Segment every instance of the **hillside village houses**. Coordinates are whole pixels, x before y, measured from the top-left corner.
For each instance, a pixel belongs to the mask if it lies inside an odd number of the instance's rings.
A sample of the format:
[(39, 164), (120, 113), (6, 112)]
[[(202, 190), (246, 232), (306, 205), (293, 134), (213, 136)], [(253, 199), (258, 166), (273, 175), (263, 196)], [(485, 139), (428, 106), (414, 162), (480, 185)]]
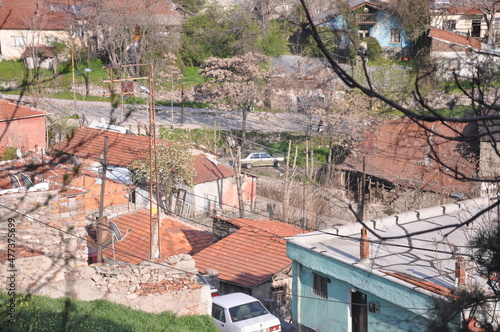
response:
[[(430, 138), (423, 133), (422, 127), (404, 120), (385, 121), (365, 134), (344, 162), (338, 165), (337, 184), (359, 201), (362, 175), (369, 177), (367, 201), (389, 204), (396, 198), (391, 190), (396, 187), (416, 188), (443, 198), (433, 207), (365, 221), (371, 232), (358, 223), (311, 232), (276, 220), (257, 220), (222, 216), (237, 206), (235, 170), (219, 162), (213, 152), (193, 148), (195, 175), (193, 188), (178, 182), (173, 193), (161, 199), (129, 180), (133, 161), (148, 156), (149, 137), (81, 126), (54, 146), (48, 146), (45, 121), (48, 112), (0, 99), (0, 154), (8, 146), (16, 149), (17, 159), (0, 162), (0, 214), (3, 220), (14, 220), (19, 237), (17, 262), (19, 269), (18, 286), (20, 291), (56, 297), (69, 296), (84, 300), (107, 299), (149, 312), (171, 311), (180, 315), (209, 314), (211, 309), (210, 288), (198, 282), (197, 274), (211, 274), (221, 293), (241, 291), (258, 298), (276, 315), (292, 322), (298, 331), (423, 331), (428, 318), (425, 308), (430, 298), (451, 294), (456, 289), (485, 285), (486, 279), (467, 257), (462, 246), (478, 228), (491, 226), (497, 217), (494, 212), (460, 228), (458, 224), (489, 204), (492, 194), (499, 189), (487, 183), (478, 184), (446, 175), (446, 169), (431, 158), (430, 145), (445, 155), (445, 163), (453, 165), (472, 178), (477, 174), (495, 177), (499, 172), (490, 163), (498, 161), (490, 143), (496, 136), (483, 136), (469, 144), (444, 142), (437, 136)], [(437, 11), (426, 35), (431, 39), (431, 56), (438, 60), (455, 58), (454, 65), (440, 67), (438, 73), (444, 75), (458, 67), (463, 78), (470, 74), (460, 61), (483, 61), (471, 53), (488, 57), (495, 51), (492, 45), (484, 47), (484, 23), (476, 11), (448, 7), (441, 3), (446, 10)], [(29, 27), (10, 19), (19, 15), (19, 9), (33, 11), (33, 1), (1, 0), (0, 17), (9, 23), (0, 26), (0, 52), (4, 58), (20, 58), (30, 44), (40, 50), (55, 38), (62, 40), (67, 31), (63, 17), (83, 15), (83, 9), (69, 5), (40, 3), (39, 10), (51, 18), (43, 29), (43, 43), (26, 36)], [(362, 24), (360, 34), (377, 37), (387, 53), (405, 55), (412, 47), (397, 20), (387, 18), (381, 1), (349, 1)], [(322, 93), (335, 85), (338, 90), (346, 88), (334, 78), (331, 85), (314, 82), (315, 65), (299, 65), (295, 56), (272, 60), (277, 67), (284, 65), (298, 82), (296, 90), (308, 90), (303, 94), (287, 91), (287, 84), (277, 85), (270, 97), (278, 105), (283, 95), (295, 99), (297, 111), (305, 96), (319, 103), (333, 94)], [(256, 206), (258, 176), (244, 173), (243, 194), (246, 206)], [(434, 126), (435, 132), (448, 137), (458, 133), (477, 134), (486, 128), (468, 125)], [(4, 279), (8, 273), (7, 226), (2, 222), (0, 229), (0, 277)], [(105, 216), (102, 261), (95, 265), (97, 216), (101, 206)], [(102, 167), (104, 136), (109, 140), (107, 177), (104, 185)], [(337, 25), (335, 10), (318, 16), (318, 24)], [(150, 200), (160, 203), (159, 218), (151, 218)], [(446, 237), (434, 225), (458, 228)], [(430, 231), (422, 236), (404, 236), (419, 231)], [(376, 236), (394, 238), (383, 242)], [(5, 10), (15, 8), (7, 18)]]

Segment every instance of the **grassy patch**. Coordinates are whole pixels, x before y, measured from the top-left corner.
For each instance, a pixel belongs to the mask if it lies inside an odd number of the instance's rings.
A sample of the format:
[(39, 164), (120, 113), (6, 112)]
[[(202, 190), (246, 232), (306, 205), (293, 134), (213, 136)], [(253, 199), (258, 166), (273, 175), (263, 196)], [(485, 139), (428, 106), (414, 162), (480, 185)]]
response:
[(40, 296), (17, 297), (16, 306), (16, 323), (9, 322), (9, 316), (7, 310), (10, 298), (3, 291), (0, 295), (0, 301), (2, 309), (0, 319), (0, 330), (16, 332), (35, 331), (72, 331), (87, 332), (102, 331), (108, 332), (157, 331), (176, 331), (180, 332), (199, 331), (217, 331), (216, 327), (209, 315), (178, 317), (170, 312), (155, 314), (134, 310), (128, 307), (107, 301), (100, 300), (88, 302), (72, 300), (67, 298), (56, 299)]

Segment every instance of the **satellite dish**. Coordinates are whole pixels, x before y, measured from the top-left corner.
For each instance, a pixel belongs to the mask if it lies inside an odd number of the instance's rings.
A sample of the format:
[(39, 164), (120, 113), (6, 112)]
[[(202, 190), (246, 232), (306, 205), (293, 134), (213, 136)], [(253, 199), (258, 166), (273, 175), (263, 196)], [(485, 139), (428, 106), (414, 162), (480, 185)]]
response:
[(25, 187), (32, 187), (34, 185), (30, 178), (26, 175), (22, 173), (21, 175), (21, 179)]
[(118, 241), (121, 241), (123, 238), (119, 229), (117, 225), (113, 222), (109, 222), (109, 227)]

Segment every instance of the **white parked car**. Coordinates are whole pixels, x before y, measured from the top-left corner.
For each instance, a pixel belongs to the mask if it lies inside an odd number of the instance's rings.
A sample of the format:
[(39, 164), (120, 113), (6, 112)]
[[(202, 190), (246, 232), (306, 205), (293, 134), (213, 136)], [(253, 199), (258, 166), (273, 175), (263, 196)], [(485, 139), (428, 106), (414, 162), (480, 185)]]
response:
[(279, 319), (270, 313), (259, 300), (249, 295), (242, 293), (233, 293), (212, 298), (212, 316), (219, 330), (229, 332), (274, 332), (281, 331), (281, 327)]

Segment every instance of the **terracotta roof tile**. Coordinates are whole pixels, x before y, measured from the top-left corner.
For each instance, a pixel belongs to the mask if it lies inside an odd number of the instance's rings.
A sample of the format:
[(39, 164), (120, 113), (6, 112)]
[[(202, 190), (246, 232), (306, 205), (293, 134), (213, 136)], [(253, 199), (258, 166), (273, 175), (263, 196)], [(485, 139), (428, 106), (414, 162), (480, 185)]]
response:
[(26, 106), (19, 104), (14, 103), (6, 100), (0, 99), (0, 122), (21, 119), (34, 117), (45, 116), (49, 114), (49, 113), (37, 110), (34, 110)]
[(214, 161), (210, 160), (205, 154), (200, 154), (196, 156), (194, 163), (196, 174), (193, 181), (196, 184), (214, 181), (234, 176), (235, 174), (234, 170)]
[(467, 36), (444, 30), (433, 27), (429, 28), (429, 36), (433, 38), (441, 40), (449, 43), (463, 46), (467, 46), (477, 50), (482, 50), (482, 43), (477, 39), (473, 37)]
[[(127, 167), (131, 167), (134, 160), (138, 159), (147, 158), (149, 153), (149, 137), (124, 134), (85, 127), (80, 127), (75, 130), (73, 135), (69, 140), (65, 139), (54, 148), (63, 152), (77, 156), (82, 158), (100, 161), (103, 154), (104, 146), (104, 137), (108, 136), (108, 163), (115, 165)], [(195, 156), (194, 163), (196, 174), (193, 180), (194, 184), (203, 183), (234, 176), (234, 171), (228, 167), (211, 160), (206, 154), (199, 154)]]
[(104, 152), (104, 138), (108, 136), (108, 164), (131, 167), (133, 160), (145, 158), (148, 156), (149, 146), (149, 137), (124, 134), (86, 127), (80, 127), (75, 130), (72, 137), (63, 140), (54, 148), (69, 154), (75, 155), (79, 157), (99, 161), (103, 159), (101, 157)]
[(441, 295), (451, 295), (451, 290), (448, 288), (437, 284), (430, 281), (413, 276), (403, 273), (399, 273), (384, 271), (380, 271), (386, 274), (397, 278), (432, 292)]
[[(67, 30), (72, 16), (66, 11), (51, 11), (51, 9), (49, 1), (19, 0), (2, 0), (0, 8), (0, 22), (2, 22), (2, 29), (32, 29), (29, 19), (37, 13), (40, 20), (41, 29), (46, 30)], [(51, 1), (51, 4), (57, 6), (58, 4), (67, 5), (69, 1)], [(76, 1), (71, 1), (72, 5)]]
[(219, 279), (244, 286), (254, 286), (266, 280), (291, 264), (291, 260), (286, 256), (286, 244), (283, 237), (295, 235), (306, 232), (298, 227), (274, 221), (260, 221), (245, 219), (232, 219), (227, 221), (241, 228), (207, 248), (193, 256), (200, 271), (204, 271), (209, 268), (219, 271)]
[(447, 167), (456, 169), (466, 176), (473, 177), (476, 171), (474, 157), (478, 148), (476, 144), (467, 145), (463, 142), (453, 141), (439, 136), (455, 137), (459, 135), (453, 130), (470, 135), (477, 135), (477, 128), (472, 125), (458, 124), (445, 124), (438, 122), (421, 124), (429, 130), (433, 130), (435, 134), (429, 135), (429, 131), (424, 130), (417, 124), (408, 119), (387, 121), (370, 133), (366, 135), (364, 140), (343, 163), (336, 167), (340, 169), (358, 172), (363, 172), (363, 154), (365, 158), (365, 173), (397, 184), (417, 188), (426, 191), (450, 193), (459, 192), (471, 193), (473, 183), (469, 181), (463, 181), (452, 172), (432, 159), (432, 155), (428, 142), (432, 141), (433, 148)]
[[(149, 259), (150, 239), (150, 215), (149, 211), (144, 210), (131, 213), (109, 220), (116, 224), (124, 237), (128, 229), (132, 230), (122, 240), (114, 243), (115, 253), (116, 260), (136, 264)], [(161, 239), (161, 243), (162, 247), (161, 252), (163, 257), (167, 257), (183, 253), (191, 254), (200, 250), (211, 244), (212, 238), (211, 234), (207, 233), (184, 224), (170, 218), (166, 218), (162, 220)], [(113, 259), (112, 247), (108, 246), (103, 252), (103, 256)]]

